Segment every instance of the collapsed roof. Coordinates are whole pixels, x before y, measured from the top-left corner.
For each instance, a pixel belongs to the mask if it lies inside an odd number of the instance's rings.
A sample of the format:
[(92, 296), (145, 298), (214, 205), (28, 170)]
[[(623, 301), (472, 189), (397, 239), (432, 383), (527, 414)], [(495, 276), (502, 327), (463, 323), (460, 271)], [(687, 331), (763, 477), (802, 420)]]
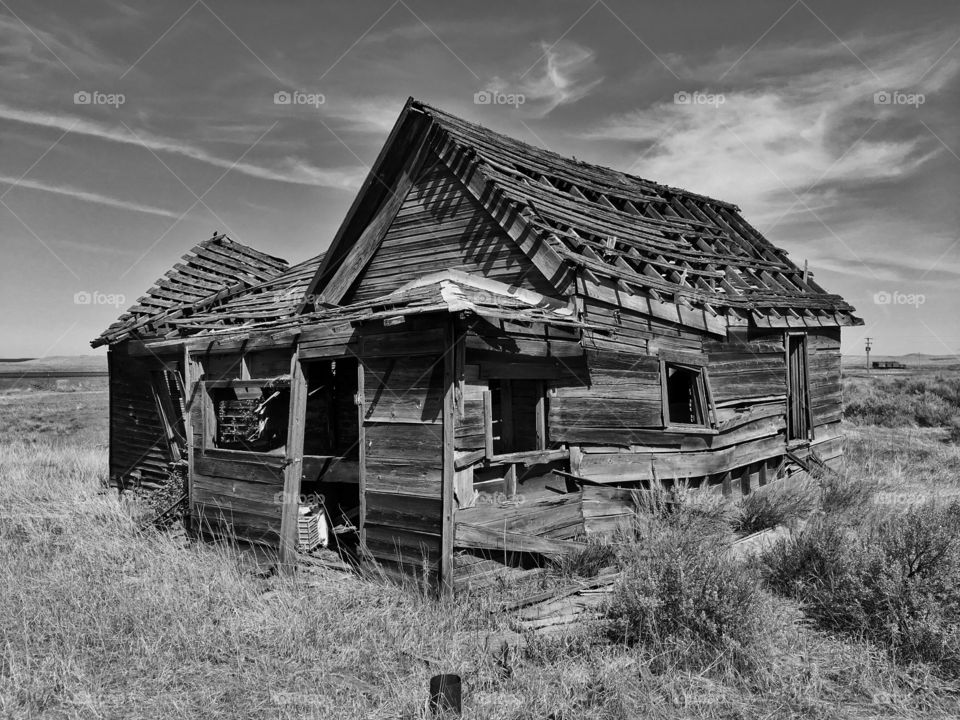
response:
[(105, 344), (111, 344), (142, 335), (153, 336), (160, 324), (188, 318), (192, 315), (278, 276), (289, 268), (287, 261), (260, 252), (230, 239), (224, 234), (214, 234), (211, 238), (198, 244), (163, 276), (123, 314), (98, 337), (91, 342), (93, 347)]
[(723, 335), (728, 326), (754, 324), (765, 327), (828, 326), (860, 324), (848, 302), (818, 285), (806, 268), (801, 269), (743, 218), (735, 205), (559, 155), (515, 140), (410, 98), (327, 253), (288, 269), (287, 263), (219, 236), (201, 244), (92, 344), (97, 345), (135, 337), (164, 337), (274, 328), (319, 321), (327, 315), (341, 315), (340, 302), (369, 260), (392, 217), (389, 210), (402, 201), (404, 176), (427, 153), (444, 163), (551, 282), (560, 298), (575, 291), (674, 322)]

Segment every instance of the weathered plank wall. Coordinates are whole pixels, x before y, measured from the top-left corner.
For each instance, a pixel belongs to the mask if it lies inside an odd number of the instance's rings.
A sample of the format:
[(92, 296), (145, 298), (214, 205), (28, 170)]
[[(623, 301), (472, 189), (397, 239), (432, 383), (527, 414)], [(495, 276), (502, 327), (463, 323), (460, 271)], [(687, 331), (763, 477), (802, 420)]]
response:
[(112, 347), (109, 353), (110, 380), (109, 387), (110, 442), (109, 461), (111, 482), (116, 485), (139, 482), (144, 488), (153, 489), (166, 483), (173, 457), (154, 394), (151, 372), (167, 367), (175, 371), (180, 372), (176, 358), (134, 357), (126, 354), (126, 343)]
[(705, 340), (704, 351), (708, 354), (710, 380), (715, 402), (722, 406), (755, 404), (759, 401), (768, 401), (778, 397), (785, 400), (787, 391), (785, 353), (782, 333), (751, 333), (732, 331), (726, 340)]
[(843, 445), (840, 424), (842, 417), (842, 376), (839, 328), (812, 330), (808, 335), (808, 360), (814, 437), (810, 447), (830, 465), (836, 467), (842, 457)]
[(421, 578), (431, 585), (436, 584), (441, 558), (443, 468), (443, 435), (442, 412), (444, 384), (444, 329), (435, 321), (423, 320), (389, 328), (377, 327), (362, 328), (360, 335), (361, 361), (364, 374), (363, 421), (364, 447), (362, 540), (368, 551), (389, 570), (396, 570)]
[(517, 246), (494, 222), (481, 206), (465, 192), (459, 180), (440, 162), (428, 169), (409, 192), (396, 217), (368, 265), (355, 282), (354, 287), (343, 300), (343, 304), (373, 299), (386, 294), (408, 281), (419, 276), (445, 269), (457, 269), (548, 294), (554, 294), (549, 283)]
[(655, 354), (660, 349), (694, 352), (702, 352), (704, 337), (713, 337), (687, 327), (665, 321), (585, 295), (577, 295), (582, 308), (584, 319), (593, 324), (602, 326), (602, 330), (584, 330), (584, 347), (600, 350), (634, 354)]
[(641, 438), (637, 430), (660, 428), (662, 424), (660, 375), (658, 358), (647, 355), (630, 355), (609, 350), (591, 350), (586, 354), (589, 371), (589, 385), (569, 385), (557, 388), (550, 404), (549, 427), (551, 439), (572, 444), (593, 445), (632, 445)]
[(808, 362), (810, 385), (810, 392), (814, 427), (835, 423), (841, 419), (842, 407), (840, 333), (839, 328), (831, 330), (825, 329), (811, 331), (808, 335)]
[[(586, 298), (582, 299), (589, 318), (606, 326), (609, 333), (585, 332), (584, 344), (597, 348), (587, 353), (591, 386), (565, 388), (551, 404), (551, 432), (579, 447), (571, 456), (572, 472), (602, 482), (652, 481), (685, 478), (699, 484), (721, 483), (725, 492), (734, 486), (754, 487), (765, 481), (769, 465), (785, 452), (786, 371), (782, 333), (733, 332), (725, 339), (638, 315), (632, 311)], [(676, 353), (703, 353), (706, 357), (712, 395), (716, 406), (718, 433), (712, 434), (663, 430), (659, 357), (660, 350)], [(648, 355), (625, 353), (620, 338), (627, 332), (640, 339)]]

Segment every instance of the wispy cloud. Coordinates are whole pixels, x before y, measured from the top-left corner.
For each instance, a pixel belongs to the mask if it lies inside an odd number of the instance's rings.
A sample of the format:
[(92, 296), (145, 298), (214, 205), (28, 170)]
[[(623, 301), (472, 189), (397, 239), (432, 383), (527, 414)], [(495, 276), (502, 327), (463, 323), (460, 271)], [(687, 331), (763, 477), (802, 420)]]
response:
[(525, 99), (525, 109), (539, 117), (545, 116), (558, 107), (576, 102), (586, 96), (603, 81), (603, 77), (598, 75), (594, 50), (568, 40), (563, 40), (552, 45), (540, 42), (541, 59), (524, 74), (511, 78), (495, 77), (490, 82), (490, 90), (508, 93), (521, 93)]
[[(910, 132), (901, 131), (915, 109), (874, 104), (874, 92), (898, 90), (927, 93), (927, 103), (936, 103), (935, 95), (957, 75), (960, 64), (947, 62), (918, 82), (935, 57), (935, 44), (894, 51), (874, 62), (883, 85), (838, 46), (792, 46), (756, 52), (738, 66), (738, 85), (722, 91), (707, 85), (699, 89), (722, 96), (722, 103), (678, 104), (672, 96), (652, 105), (611, 117), (585, 138), (635, 142), (641, 149), (641, 158), (631, 170), (637, 174), (735, 201), (746, 208), (774, 216), (784, 200), (791, 202), (817, 184), (820, 190), (804, 199), (808, 205), (832, 203), (837, 185), (867, 183), (909, 176), (943, 149), (917, 122)], [(904, 47), (877, 37), (871, 43), (873, 50)], [(725, 63), (714, 60), (698, 74), (707, 79)], [(695, 84), (676, 91), (698, 90)]]
[(27, 178), (20, 179), (12, 177), (0, 175), (0, 184), (11, 186), (15, 190), (21, 188), (39, 191), (68, 197), (78, 200), (119, 209), (172, 218), (179, 218), (181, 214), (158, 207), (120, 199), (93, 192), (87, 191), (67, 185), (53, 185)]
[(376, 134), (385, 136), (392, 128), (402, 108), (397, 97), (382, 97), (348, 98), (340, 96), (324, 105), (323, 112), (325, 117), (334, 119), (340, 123), (345, 131)]
[(272, 181), (341, 189), (354, 189), (359, 186), (365, 174), (364, 169), (359, 167), (337, 168), (320, 168), (298, 157), (285, 157), (275, 167), (268, 167), (245, 161), (238, 162), (217, 156), (200, 147), (172, 138), (162, 136), (146, 131), (137, 131), (135, 135), (122, 126), (114, 126), (74, 115), (31, 110), (22, 110), (0, 103), (0, 119), (93, 137), (110, 142), (145, 147), (155, 152), (170, 153), (255, 178)]

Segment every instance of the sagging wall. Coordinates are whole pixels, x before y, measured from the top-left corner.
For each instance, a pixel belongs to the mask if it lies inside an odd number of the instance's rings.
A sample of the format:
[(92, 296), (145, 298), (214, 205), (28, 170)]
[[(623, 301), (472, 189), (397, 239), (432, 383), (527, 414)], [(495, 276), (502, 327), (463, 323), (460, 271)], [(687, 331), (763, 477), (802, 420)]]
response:
[[(686, 479), (694, 485), (717, 485), (722, 492), (747, 491), (774, 479), (788, 448), (786, 432), (787, 380), (785, 330), (732, 329), (727, 338), (670, 324), (588, 298), (580, 298), (586, 319), (603, 327), (603, 331), (585, 330), (581, 347), (576, 334), (532, 325), (494, 328), (477, 321), (467, 337), (466, 363), (456, 429), (457, 472), (456, 483), (459, 504), (471, 489), (483, 491), (478, 461), (484, 447), (483, 393), (492, 387), (491, 380), (508, 375), (543, 380), (546, 390), (546, 449), (569, 445), (569, 471), (576, 475), (601, 482), (622, 483)], [(838, 423), (841, 417), (839, 328), (803, 329), (806, 340), (810, 401), (809, 447), (830, 464), (838, 459), (842, 450)], [(703, 365), (715, 411), (708, 428), (664, 427), (662, 363), (664, 358)], [(788, 443), (802, 457), (809, 451), (805, 442)]]
[[(787, 404), (786, 330), (731, 328), (727, 339), (665, 323), (589, 298), (582, 298), (586, 319), (604, 326), (607, 332), (584, 332), (590, 371), (590, 387), (561, 390), (551, 404), (551, 432), (573, 444), (580, 443), (580, 452), (572, 454), (571, 471), (586, 477), (606, 482), (685, 478), (697, 484), (721, 484), (724, 492), (749, 489), (767, 481), (777, 469), (788, 444), (785, 433)], [(806, 336), (810, 395), (811, 427), (809, 447), (829, 463), (838, 459), (842, 450), (838, 423), (841, 417), (839, 328), (805, 328), (796, 331)], [(717, 434), (663, 428), (660, 357), (682, 360), (688, 357), (706, 367), (716, 413)], [(646, 357), (620, 352), (627, 346)]]
[(108, 354), (109, 376), (109, 467), (111, 484), (118, 487), (140, 487), (150, 490), (163, 486), (168, 480), (172, 467), (185, 453), (182, 425), (181, 384), (182, 372), (181, 363), (173, 357), (130, 356), (128, 343), (121, 343), (111, 348)]

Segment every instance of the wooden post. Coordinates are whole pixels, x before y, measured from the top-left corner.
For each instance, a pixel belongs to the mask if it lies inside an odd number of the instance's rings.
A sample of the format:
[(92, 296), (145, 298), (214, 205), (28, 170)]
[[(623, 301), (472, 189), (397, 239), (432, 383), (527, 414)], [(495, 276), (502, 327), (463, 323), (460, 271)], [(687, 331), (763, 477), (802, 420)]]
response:
[(507, 467), (506, 474), (504, 479), (506, 496), (511, 500), (517, 493), (518, 486), (517, 479), (517, 465), (514, 463), (510, 463)]
[(536, 385), (537, 399), (535, 411), (536, 421), (536, 438), (538, 450), (546, 450), (547, 446), (546, 387), (544, 382), (538, 381)]
[(743, 496), (749, 495), (751, 491), (751, 463), (742, 467), (740, 478), (740, 491)]
[(732, 471), (725, 471), (722, 476), (722, 495), (725, 497), (729, 497), (732, 493)]
[(186, 447), (187, 465), (184, 475), (185, 490), (187, 494), (187, 507), (184, 514), (184, 522), (185, 528), (188, 533), (192, 531), (193, 501), (194, 437), (194, 429), (192, 419), (193, 387), (196, 380), (195, 367), (188, 348), (184, 343), (182, 364), (183, 378), (183, 425)]
[(299, 500), (301, 484), (307, 391), (307, 383), (299, 356), (299, 349), (295, 348), (291, 357), (290, 375), (291, 381), (290, 398), (285, 459), (283, 501), (281, 521), (280, 554), (279, 559), (281, 571), (289, 573), (295, 568), (297, 553), (297, 532), (299, 516)]
[(366, 554), (366, 536), (365, 532), (366, 506), (366, 471), (365, 466), (366, 448), (364, 419), (365, 411), (365, 369), (362, 361), (358, 360), (357, 367), (357, 394), (355, 400), (357, 407), (358, 437), (358, 474), (359, 510), (359, 533), (361, 549)]
[(484, 390), (483, 395), (484, 435), (485, 443), (485, 456), (488, 460), (492, 458), (494, 454), (493, 426), (492, 409), (492, 394), (490, 390)]
[[(116, 349), (108, 345), (107, 355), (108, 373), (108, 478), (111, 483), (114, 479), (113, 474), (114, 469), (117, 465), (114, 460), (116, 456), (116, 434), (117, 402), (115, 389), (117, 380), (115, 373), (117, 372)], [(122, 478), (117, 478), (118, 489), (123, 489)]]
[(432, 715), (436, 717), (452, 713), (456, 716), (460, 716), (462, 711), (462, 689), (460, 676), (453, 674), (440, 674), (432, 677), (430, 681), (430, 693), (429, 704)]
[(446, 324), (446, 339), (443, 358), (444, 366), (444, 384), (442, 430), (443, 447), (442, 452), (442, 523), (441, 530), (440, 589), (441, 594), (449, 597), (453, 595), (454, 579), (453, 564), (455, 484), (455, 384), (457, 375), (456, 360), (457, 356), (454, 320), (450, 318)]

